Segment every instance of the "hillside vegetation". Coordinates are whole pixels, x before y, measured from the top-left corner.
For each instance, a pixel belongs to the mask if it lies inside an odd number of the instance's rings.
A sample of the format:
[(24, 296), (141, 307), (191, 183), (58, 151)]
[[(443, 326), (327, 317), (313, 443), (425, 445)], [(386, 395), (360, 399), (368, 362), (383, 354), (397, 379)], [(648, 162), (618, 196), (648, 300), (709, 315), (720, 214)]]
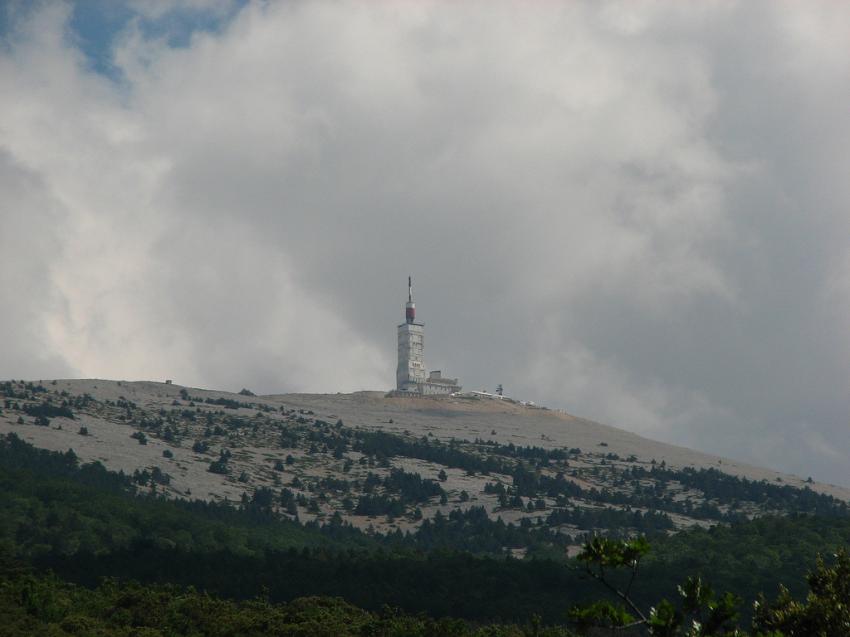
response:
[[(424, 613), (434, 619), (453, 617), (475, 622), (505, 622), (526, 625), (538, 616), (545, 625), (566, 624), (569, 607), (605, 596), (603, 591), (590, 586), (581, 567), (561, 554), (557, 559), (510, 559), (496, 553), (477, 557), (452, 545), (453, 533), (466, 545), (465, 521), (458, 516), (444, 520), (444, 550), (434, 553), (417, 534), (368, 535), (338, 519), (327, 524), (298, 524), (249, 499), (238, 506), (171, 500), (135, 489), (131, 477), (108, 471), (98, 464), (80, 465), (74, 454), (38, 450), (11, 435), (0, 440), (0, 507), (4, 512), (0, 532), (3, 564), (29, 565), (39, 573), (51, 569), (62, 578), (94, 587), (105, 577), (205, 590), (223, 598), (247, 600), (247, 605), (223, 604), (229, 613), (249, 613), (256, 597), (275, 604), (309, 596), (338, 597), (376, 613), (387, 605), (402, 609), (402, 614)], [(820, 553), (828, 553), (850, 542), (850, 519), (843, 517), (788, 516), (780, 519), (763, 519), (657, 538), (641, 569), (646, 580), (634, 596), (638, 603), (649, 604), (662, 597), (673, 597), (684, 574), (701, 575), (715, 586), (751, 601), (761, 590), (773, 596), (782, 582), (798, 597), (805, 591), (804, 575)], [(117, 589), (88, 593), (57, 581), (36, 578), (40, 586), (58, 588), (62, 595), (113, 595)], [(502, 526), (522, 537), (537, 530), (493, 523), (484, 515), (478, 533), (486, 537)], [(151, 595), (161, 595), (158, 589), (131, 589)], [(366, 612), (363, 622), (380, 621)], [(331, 615), (348, 607), (332, 605)]]
[[(771, 480), (747, 477), (761, 472), (713, 460), (613, 430), (527, 407), (467, 403), (460, 399), (422, 400), (405, 408), (407, 399), (371, 397), (255, 397), (251, 393), (225, 394), (156, 384), (101, 381), (55, 381), (48, 383), (1, 383), (0, 432), (13, 432), (36, 445), (63, 451), (72, 447), (82, 460), (99, 460), (111, 468), (124, 470), (138, 489), (175, 498), (223, 502), (252, 500), (293, 521), (326, 523), (339, 518), (361, 529), (389, 533), (424, 530), (420, 537), (434, 549), (441, 539), (427, 540), (445, 517), (459, 511), (479, 525), (481, 515), (538, 531), (521, 538), (507, 532), (501, 545), (476, 545), (486, 552), (542, 550), (545, 545), (574, 554), (591, 533), (664, 534), (679, 529), (740, 521), (762, 515), (799, 513), (846, 516), (848, 503), (820, 485), (777, 475)], [(366, 421), (388, 412), (406, 423)], [(675, 458), (692, 458), (703, 465), (675, 466)], [(634, 452), (624, 453), (622, 436), (634, 443)], [(596, 442), (590, 449), (574, 443), (589, 437)], [(472, 439), (445, 435), (464, 431), (477, 434)], [(447, 429), (434, 429), (434, 423), (450, 423)], [(654, 450), (660, 458), (640, 456)]]
[[(848, 591), (830, 583), (850, 568), (828, 557), (850, 544), (850, 515), (845, 501), (813, 489), (726, 474), (714, 468), (676, 467), (571, 447), (517, 445), (489, 439), (455, 440), (355, 427), (300, 409), (260, 407), (261, 403), (223, 404), (233, 398), (203, 399), (188, 392), (163, 415), (125, 400), (66, 395), (43, 384), (3, 384), (3, 416), (15, 432), (0, 436), (0, 634), (168, 635), (172, 634), (565, 635), (603, 625), (635, 623), (633, 633), (680, 634), (696, 612), (714, 614), (721, 628), (753, 626), (753, 634), (847, 634), (830, 632), (844, 616), (833, 607)], [(116, 431), (131, 441), (130, 450), (157, 447), (161, 461), (122, 472), (83, 459), (74, 451), (38, 450), (16, 432), (69, 432), (77, 441)], [(174, 485), (181, 466), (171, 461), (179, 454), (214, 479), (240, 489), (234, 499), (198, 498)], [(626, 603), (615, 591), (629, 590), (633, 565), (617, 547), (647, 537), (652, 550), (640, 549), (640, 573)], [(688, 577), (728, 596), (686, 598), (679, 590)], [(667, 628), (650, 626), (649, 612), (667, 598)], [(614, 553), (587, 553), (603, 535)], [(593, 559), (605, 567), (605, 583), (594, 581)], [(761, 592), (774, 601), (751, 606)], [(257, 463), (260, 448), (276, 450)]]

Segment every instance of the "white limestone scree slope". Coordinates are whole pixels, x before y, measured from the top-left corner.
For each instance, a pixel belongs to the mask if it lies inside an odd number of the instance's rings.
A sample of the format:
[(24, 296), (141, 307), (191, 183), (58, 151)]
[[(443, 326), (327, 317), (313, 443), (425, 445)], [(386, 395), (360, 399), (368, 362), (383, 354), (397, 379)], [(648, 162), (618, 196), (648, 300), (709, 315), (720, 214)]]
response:
[(424, 324), (416, 321), (415, 303), (412, 298), (412, 278), (408, 277), (408, 300), (405, 307), (405, 322), (398, 326), (398, 351), (397, 380), (396, 391), (423, 395), (447, 395), (460, 391), (461, 387), (458, 383), (457, 379), (443, 378), (441, 371), (433, 371), (426, 377), (424, 358)]

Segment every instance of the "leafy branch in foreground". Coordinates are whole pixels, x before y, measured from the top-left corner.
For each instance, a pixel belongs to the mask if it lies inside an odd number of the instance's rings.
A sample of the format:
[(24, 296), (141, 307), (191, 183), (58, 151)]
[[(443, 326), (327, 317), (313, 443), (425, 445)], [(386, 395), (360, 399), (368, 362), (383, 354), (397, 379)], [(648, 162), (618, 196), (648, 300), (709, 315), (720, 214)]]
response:
[[(631, 589), (637, 575), (641, 558), (649, 552), (649, 545), (646, 539), (642, 537), (629, 540), (617, 540), (601, 537), (594, 537), (585, 544), (577, 559), (585, 564), (586, 573), (601, 583), (628, 606), (636, 614), (637, 619), (620, 609), (603, 609), (604, 604), (596, 604), (598, 611), (615, 626), (622, 627), (647, 623), (647, 617), (630, 597)], [(618, 588), (608, 576), (608, 570), (624, 568), (630, 571), (627, 585), (622, 589)], [(582, 616), (585, 621), (592, 618), (585, 612)]]
[[(570, 616), (583, 633), (594, 627), (605, 627), (616, 630), (643, 629), (651, 635), (661, 637), (675, 637), (681, 635), (700, 637), (741, 634), (733, 624), (737, 618), (740, 599), (730, 593), (717, 597), (712, 589), (698, 577), (690, 577), (677, 589), (682, 601), (679, 609), (665, 598), (645, 613), (630, 595), (637, 576), (641, 560), (649, 551), (649, 543), (642, 537), (629, 540), (615, 540), (597, 536), (586, 543), (577, 559), (585, 565), (586, 573), (605, 587), (622, 602), (619, 606), (607, 601), (597, 601), (590, 605), (571, 609)], [(615, 570), (626, 571), (625, 586), (618, 584), (612, 574)]]
[(761, 595), (754, 605), (754, 628), (770, 635), (807, 636), (829, 637), (841, 635), (850, 635), (850, 554), (843, 548), (834, 555), (834, 564), (829, 567), (821, 557), (817, 561), (815, 571), (807, 576), (810, 591), (804, 603), (793, 599), (788, 590), (782, 587), (776, 601), (771, 605)]

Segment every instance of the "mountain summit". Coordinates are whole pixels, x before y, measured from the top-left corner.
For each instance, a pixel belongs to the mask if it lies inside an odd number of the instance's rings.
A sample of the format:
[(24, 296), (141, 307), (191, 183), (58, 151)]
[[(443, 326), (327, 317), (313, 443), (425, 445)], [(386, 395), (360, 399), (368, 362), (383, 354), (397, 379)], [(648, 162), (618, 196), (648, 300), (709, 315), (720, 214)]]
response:
[(552, 410), (479, 395), (429, 397), (388, 395), (378, 392), (327, 395), (301, 394), (258, 396), (247, 390), (237, 393), (188, 388), (169, 383), (92, 380), (0, 382), (3, 407), (0, 417), (0, 434), (13, 432), (35, 446), (60, 451), (71, 449), (84, 461), (95, 461), (134, 476), (138, 487), (177, 498), (242, 501), (263, 489), (275, 495), (273, 507), (283, 516), (322, 523), (341, 518), (357, 527), (383, 532), (412, 531), (431, 520), (459, 511), (528, 526), (545, 526), (570, 550), (591, 532), (663, 532), (778, 513), (819, 512), (846, 508), (850, 490), (643, 438), (632, 433)]

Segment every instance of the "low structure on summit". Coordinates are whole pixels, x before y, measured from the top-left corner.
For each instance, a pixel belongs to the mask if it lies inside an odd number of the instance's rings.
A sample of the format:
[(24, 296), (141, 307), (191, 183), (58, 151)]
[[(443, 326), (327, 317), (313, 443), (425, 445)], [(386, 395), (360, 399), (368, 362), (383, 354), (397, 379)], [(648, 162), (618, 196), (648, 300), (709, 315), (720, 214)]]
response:
[(460, 391), (461, 387), (457, 379), (443, 378), (441, 371), (433, 371), (426, 376), (424, 360), (424, 324), (416, 321), (415, 303), (412, 298), (412, 280), (409, 276), (408, 283), (408, 301), (405, 307), (405, 323), (398, 325), (398, 359), (396, 392), (412, 393), (424, 395), (447, 395)]

